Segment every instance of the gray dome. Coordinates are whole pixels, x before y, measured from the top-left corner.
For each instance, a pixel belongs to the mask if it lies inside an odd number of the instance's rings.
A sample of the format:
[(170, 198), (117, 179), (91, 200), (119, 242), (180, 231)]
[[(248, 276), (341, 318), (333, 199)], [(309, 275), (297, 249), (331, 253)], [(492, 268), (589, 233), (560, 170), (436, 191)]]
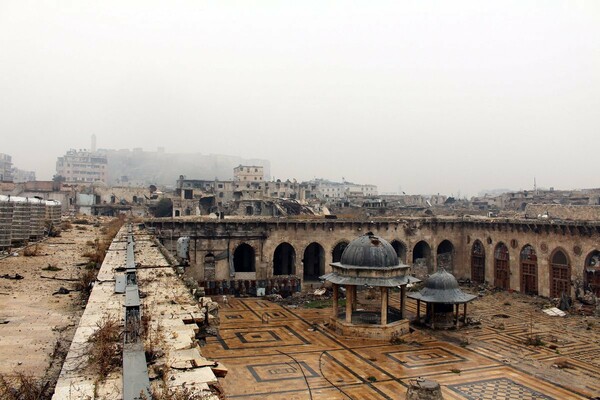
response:
[(418, 300), (424, 301), (428, 303), (437, 303), (456, 304), (465, 303), (473, 300), (477, 296), (462, 292), (456, 279), (452, 274), (442, 268), (425, 280), (424, 287), (420, 292), (408, 294), (408, 297)]
[(385, 240), (370, 232), (352, 241), (345, 249), (342, 254), (340, 262), (343, 265), (363, 267), (382, 268), (394, 267), (399, 265), (398, 257), (393, 247)]
[(424, 288), (438, 290), (445, 290), (458, 289), (459, 285), (455, 277), (444, 269), (445, 268), (440, 268), (438, 271), (427, 278), (424, 283)]

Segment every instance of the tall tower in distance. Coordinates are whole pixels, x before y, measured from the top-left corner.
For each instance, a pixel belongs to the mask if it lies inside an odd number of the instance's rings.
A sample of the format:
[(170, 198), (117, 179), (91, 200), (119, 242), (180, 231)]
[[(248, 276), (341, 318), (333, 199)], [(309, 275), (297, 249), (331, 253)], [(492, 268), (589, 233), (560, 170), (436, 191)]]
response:
[(96, 135), (94, 134), (92, 134), (91, 139), (91, 152), (96, 152)]

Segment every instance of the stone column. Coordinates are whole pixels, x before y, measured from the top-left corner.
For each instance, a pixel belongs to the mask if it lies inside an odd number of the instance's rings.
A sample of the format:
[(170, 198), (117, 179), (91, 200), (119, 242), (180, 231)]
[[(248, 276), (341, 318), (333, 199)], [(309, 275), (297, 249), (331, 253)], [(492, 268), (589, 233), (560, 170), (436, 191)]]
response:
[(357, 301), (357, 286), (353, 285), (352, 287), (351, 285), (352, 291), (352, 310), (354, 311), (358, 308), (356, 307)]
[(387, 324), (388, 300), (388, 288), (386, 287), (381, 287), (381, 325), (385, 325)]
[(338, 302), (338, 285), (336, 284), (332, 284), (333, 291), (332, 308), (332, 317), (336, 319), (337, 319), (338, 315), (338, 311), (339, 307)]
[(346, 313), (345, 320), (346, 318), (346, 323), (351, 323), (352, 321), (353, 298), (353, 290), (351, 285), (346, 285)]
[(458, 328), (459, 318), (459, 314), (460, 304), (456, 304), (455, 306), (453, 305), (454, 310), (455, 326), (456, 327)]
[(400, 296), (401, 314), (401, 318), (404, 319), (406, 318), (406, 285), (402, 285), (401, 287)]

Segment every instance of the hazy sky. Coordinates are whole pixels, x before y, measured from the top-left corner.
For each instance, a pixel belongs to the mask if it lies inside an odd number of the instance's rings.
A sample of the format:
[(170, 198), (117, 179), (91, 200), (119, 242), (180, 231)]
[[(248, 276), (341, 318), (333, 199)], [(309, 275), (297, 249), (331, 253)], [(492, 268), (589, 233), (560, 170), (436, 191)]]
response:
[(91, 134), (97, 134), (99, 148), (165, 147), (167, 152), (218, 153), (270, 159), (272, 176), (304, 180), (316, 177), (378, 184), (381, 190), (417, 193), (473, 194), (483, 188), (530, 188), (535, 175), (539, 186), (563, 188), (600, 187), (600, 1), (346, 1), (201, 1), (197, 0), (143, 1), (52, 1), (0, 0), (0, 152), (11, 154), (17, 167), (36, 170), (40, 180), (53, 176), (56, 158), (70, 148), (89, 148)]

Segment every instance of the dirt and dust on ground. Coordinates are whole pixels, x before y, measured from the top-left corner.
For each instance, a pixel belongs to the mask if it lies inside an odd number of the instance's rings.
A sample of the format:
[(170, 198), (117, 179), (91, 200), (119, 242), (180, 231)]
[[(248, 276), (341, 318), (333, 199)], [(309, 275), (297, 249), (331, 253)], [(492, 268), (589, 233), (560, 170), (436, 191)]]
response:
[(46, 238), (39, 242), (5, 251), (0, 256), (0, 398), (19, 398), (14, 390), (28, 391), (39, 399), (50, 398), (64, 359), (86, 303), (91, 284), (108, 246), (122, 221), (114, 218), (96, 217), (78, 217), (63, 220), (60, 236)]

